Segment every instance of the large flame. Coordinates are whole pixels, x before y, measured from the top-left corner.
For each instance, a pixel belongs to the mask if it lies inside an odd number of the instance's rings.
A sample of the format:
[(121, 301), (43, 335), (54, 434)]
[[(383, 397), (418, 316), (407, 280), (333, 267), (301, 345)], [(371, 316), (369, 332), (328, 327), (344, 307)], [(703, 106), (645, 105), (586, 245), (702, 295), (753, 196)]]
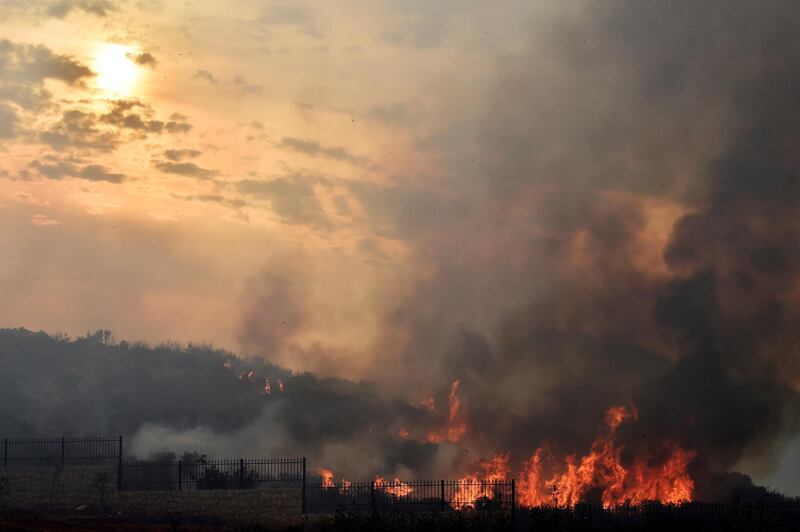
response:
[(448, 397), (449, 405), (448, 419), (446, 425), (440, 430), (430, 432), (427, 436), (428, 443), (440, 443), (446, 440), (452, 443), (456, 443), (464, 437), (467, 431), (467, 424), (461, 402), (458, 396), (459, 380), (456, 380), (452, 383), (450, 392)]
[[(607, 431), (596, 438), (588, 454), (579, 460), (573, 455), (565, 457), (563, 466), (553, 465), (557, 461), (546, 448), (539, 448), (526, 463), (522, 472), (518, 491), (520, 504), (524, 506), (539, 506), (543, 505), (572, 506), (584, 500), (589, 490), (600, 490), (602, 505), (608, 507), (652, 501), (674, 504), (690, 501), (695, 484), (687, 472), (688, 463), (697, 455), (676, 445), (662, 444), (656, 453), (649, 456), (636, 456), (629, 468), (622, 464), (623, 444), (617, 443), (614, 438), (618, 427), (627, 419), (636, 417), (635, 409), (616, 406), (606, 412)], [(554, 471), (551, 476), (545, 475), (544, 470)]]
[(495, 455), (491, 460), (479, 462), (480, 473), (465, 476), (459, 480), (457, 488), (450, 501), (450, 505), (454, 508), (461, 509), (473, 507), (479, 499), (495, 499), (495, 483), (506, 481), (509, 473), (509, 453)]
[(395, 497), (406, 497), (415, 490), (407, 484), (403, 482), (398, 478), (396, 478), (392, 481), (387, 481), (381, 476), (375, 476), (374, 485), (376, 489), (381, 490)]

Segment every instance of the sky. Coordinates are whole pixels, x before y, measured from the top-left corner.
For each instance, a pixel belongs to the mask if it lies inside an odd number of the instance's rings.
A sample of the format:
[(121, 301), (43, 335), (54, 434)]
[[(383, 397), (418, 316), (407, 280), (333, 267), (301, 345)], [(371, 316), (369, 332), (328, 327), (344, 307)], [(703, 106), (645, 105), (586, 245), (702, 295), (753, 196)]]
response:
[[(779, 486), (797, 492), (785, 472), (800, 467), (791, 453), (798, 431), (800, 280), (796, 212), (800, 200), (792, 145), (800, 135), (800, 120), (792, 104), (796, 89), (798, 9), (790, 3), (646, 2), (315, 1), (218, 1), (0, 0), (0, 302), (0, 325), (76, 335), (103, 328), (127, 340), (205, 342), (303, 371), (379, 382), (390, 390), (426, 393), (472, 374), (474, 397), (489, 393), (514, 416), (551, 419), (559, 399), (591, 408), (636, 388), (655, 413), (670, 401), (673, 387), (643, 385), (665, 365), (686, 380), (687, 402), (708, 406), (705, 425), (743, 428), (694, 433), (686, 440), (717, 449), (721, 468), (741, 464), (761, 479), (780, 469)], [(686, 422), (683, 410), (670, 421), (677, 427)]]
[(406, 233), (385, 211), (395, 188), (436, 186), (447, 178), (436, 143), (443, 126), (439, 116), (457, 106), (461, 121), (471, 120), (494, 54), (516, 46), (526, 26), (512, 11), (504, 13), (473, 2), (461, 10), (400, 2), (236, 2), (116, 2), (112, 1), (2, 2), (2, 58), (0, 242), (6, 260), (0, 268), (0, 297), (15, 304), (2, 309), (1, 324), (77, 334), (98, 328), (110, 328), (120, 338), (209, 342), (235, 350), (255, 348), (242, 339), (248, 322), (241, 315), (258, 283), (275, 283), (277, 299), (299, 290), (310, 304), (294, 309), (260, 336), (269, 343), (287, 337), (304, 346), (366, 346), (389, 299), (419, 275), (407, 266), (410, 247)]

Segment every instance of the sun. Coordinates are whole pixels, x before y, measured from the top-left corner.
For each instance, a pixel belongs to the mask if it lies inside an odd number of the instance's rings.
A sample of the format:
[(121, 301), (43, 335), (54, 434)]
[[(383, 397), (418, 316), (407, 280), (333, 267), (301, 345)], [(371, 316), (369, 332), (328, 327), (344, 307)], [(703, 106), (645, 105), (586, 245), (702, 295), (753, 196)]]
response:
[(95, 86), (114, 95), (127, 96), (131, 94), (136, 81), (140, 74), (140, 69), (129, 57), (132, 52), (130, 47), (118, 44), (103, 44), (94, 55), (93, 69), (96, 73)]

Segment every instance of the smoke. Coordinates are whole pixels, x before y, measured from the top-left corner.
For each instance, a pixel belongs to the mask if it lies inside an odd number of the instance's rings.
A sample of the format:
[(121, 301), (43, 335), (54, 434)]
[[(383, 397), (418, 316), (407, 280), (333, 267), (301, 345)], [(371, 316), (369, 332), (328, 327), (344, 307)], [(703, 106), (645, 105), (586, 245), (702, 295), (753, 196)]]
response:
[[(134, 431), (132, 450), (140, 455), (166, 449), (232, 456), (309, 456), (314, 464), (361, 481), (376, 475), (448, 479), (474, 469), (477, 460), (508, 452), (515, 470), (542, 444), (564, 455), (585, 453), (603, 427), (604, 412), (613, 405), (627, 405), (638, 414), (615, 433), (628, 457), (657, 452), (665, 442), (696, 453), (690, 465), (699, 498), (721, 498), (746, 480), (724, 474), (746, 463), (752, 472), (769, 471), (800, 427), (800, 328), (800, 236), (797, 143), (800, 139), (800, 113), (795, 102), (800, 86), (800, 8), (789, 2), (657, 2), (642, 1), (557, 6), (531, 21), (530, 41), (521, 49), (497, 53), (481, 87), (449, 85), (430, 120), (435, 129), (420, 132), (420, 146), (436, 152), (443, 166), (438, 174), (387, 179), (385, 183), (337, 183), (374, 229), (368, 237), (405, 250), (383, 260), (387, 270), (398, 267), (394, 284), (376, 276), (372, 298), (351, 299), (358, 272), (346, 258), (310, 266), (310, 256), (275, 259), (244, 290), (239, 336), (243, 349), (270, 361), (349, 380), (294, 373), (258, 360), (234, 360), (229, 372), (220, 353), (191, 354), (188, 371), (181, 355), (108, 347), (120, 362), (118, 369), (80, 384), (48, 380), (44, 396), (23, 376), (5, 378), (26, 400), (26, 417), (1, 412), (5, 424), (36, 434), (60, 419), (83, 419), (81, 428)], [(339, 321), (320, 319), (318, 279), (331, 262), (324, 280), (341, 301), (321, 307), (331, 315), (347, 307), (346, 320), (357, 321), (351, 310), (367, 300), (364, 314), (378, 314), (371, 341), (350, 348), (317, 339), (315, 329), (337, 330)], [(93, 396), (114, 397), (104, 414), (54, 409), (51, 398), (78, 397), (87, 406)], [(280, 377), (286, 392), (264, 395), (264, 380)], [(101, 357), (94, 347), (86, 367)], [(478, 110), (462, 104), (480, 100)]]
[[(473, 135), (453, 131), (449, 107), (443, 106), (442, 129), (433, 135), (450, 166), (424, 189), (399, 182), (407, 205), (394, 219), (394, 233), (413, 249), (412, 264), (421, 273), (402, 301), (389, 305), (372, 350), (371, 376), (393, 391), (416, 395), (444, 390), (457, 378), (470, 424), (469, 440), (475, 453), (511, 451), (518, 462), (528, 457), (538, 444), (548, 441), (569, 454), (588, 448), (610, 405), (634, 403), (640, 411), (638, 423), (620, 430), (628, 449), (648, 448), (667, 438), (699, 453), (692, 466), (701, 494), (705, 481), (745, 460), (768, 471), (786, 439), (797, 433), (800, 384), (798, 278), (800, 273), (798, 168), (796, 144), (800, 138), (800, 115), (794, 102), (800, 83), (797, 6), (787, 3), (610, 2), (558, 9), (546, 20), (533, 21), (529, 49), (498, 57), (482, 113), (459, 118)], [(420, 210), (439, 204), (436, 217), (407, 217), (416, 197)], [(454, 470), (464, 461), (450, 457)]]

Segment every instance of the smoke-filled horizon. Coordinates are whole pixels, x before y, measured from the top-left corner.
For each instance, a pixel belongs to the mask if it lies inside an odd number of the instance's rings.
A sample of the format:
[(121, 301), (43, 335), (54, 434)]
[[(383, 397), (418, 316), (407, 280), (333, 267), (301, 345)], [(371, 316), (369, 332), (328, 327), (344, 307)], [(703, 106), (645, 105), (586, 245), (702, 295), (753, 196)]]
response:
[[(555, 486), (568, 461), (599, 449), (630, 470), (660, 472), (671, 463), (691, 477), (695, 496), (712, 493), (721, 475), (740, 469), (759, 478), (782, 478), (781, 489), (799, 494), (800, 485), (780, 474), (800, 467), (789, 455), (800, 435), (800, 294), (800, 196), (796, 150), (800, 128), (794, 97), (800, 87), (800, 9), (790, 2), (620, 2), (494, 6), (390, 2), (347, 19), (312, 1), (299, 7), (242, 8), (241, 20), (211, 25), (219, 37), (245, 26), (256, 36), (205, 56), (209, 43), (196, 36), (160, 40), (143, 27), (126, 33), (135, 67), (152, 74), (140, 95), (133, 84), (124, 97), (95, 85), (92, 108), (78, 108), (73, 93), (49, 93), (54, 79), (78, 94), (102, 75), (102, 62), (86, 66), (78, 53), (20, 43), (18, 38), (1, 41), (0, 141), (11, 156), (0, 178), (9, 186), (0, 235), (12, 263), (0, 271), (0, 295), (20, 304), (1, 313), (3, 325), (74, 331), (106, 326), (125, 336), (214, 341), (285, 368), (375, 386), (338, 401), (312, 386), (285, 409), (262, 406), (233, 428), (163, 419), (137, 428), (140, 448), (201, 443), (213, 449), (313, 452), (323, 467), (346, 474), (418, 477), (478, 473), (479, 461), (508, 456), (509, 474), (534, 476), (536, 450), (546, 455), (540, 492)], [(78, 4), (57, 23), (15, 4), (16, 18), (60, 25), (101, 16), (112, 26), (121, 11), (100, 15)], [(125, 166), (115, 152), (148, 165), (147, 173)], [(685, 477), (677, 473), (667, 492), (682, 493)], [(182, 46), (196, 50), (190, 59), (171, 59)], [(254, 69), (263, 59), (283, 77)], [(609, 412), (623, 412), (620, 423), (608, 424)], [(231, 109), (231, 94), (248, 103)], [(158, 82), (158, 72), (183, 81)]]

